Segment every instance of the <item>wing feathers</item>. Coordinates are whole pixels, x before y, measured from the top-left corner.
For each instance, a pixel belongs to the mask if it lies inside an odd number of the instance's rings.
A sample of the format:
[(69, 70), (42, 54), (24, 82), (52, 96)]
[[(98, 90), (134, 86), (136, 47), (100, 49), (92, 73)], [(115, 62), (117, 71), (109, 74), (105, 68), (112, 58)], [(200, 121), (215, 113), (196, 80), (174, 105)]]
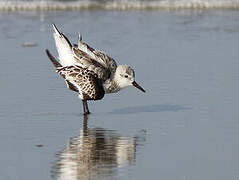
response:
[(99, 76), (97, 77), (101, 79), (104, 81), (110, 78), (111, 73), (110, 70), (94, 59), (93, 59), (86, 53), (77, 48), (73, 48), (73, 52), (74, 52), (77, 63), (81, 64), (81, 67), (86, 68), (91, 71), (92, 71)]
[[(116, 70), (117, 65), (113, 58), (109, 57), (108, 55), (103, 52), (94, 49), (87, 44), (82, 41), (82, 37), (79, 33), (78, 40), (78, 46), (73, 45), (75, 46), (73, 47), (72, 45), (65, 35), (59, 31), (57, 27), (53, 23), (54, 34), (53, 32), (57, 50), (59, 55), (60, 65), (64, 67), (67, 66), (73, 66), (77, 65), (83, 68), (86, 68), (91, 71), (98, 75), (98, 78), (104, 81), (105, 81), (110, 78), (111, 78), (111, 76)], [(55, 60), (53, 61), (54, 57), (50, 55), (49, 51), (48, 50), (47, 54), (49, 58), (50, 58), (54, 65), (58, 70), (59, 72), (59, 64), (57, 64)]]
[(54, 32), (53, 34), (55, 41), (56, 47), (58, 52), (59, 58), (60, 61), (63, 66), (71, 65), (75, 63), (75, 62), (72, 50), (72, 46), (70, 42), (64, 34), (60, 32), (54, 24), (53, 25)]
[(63, 77), (65, 78), (67, 85), (69, 89), (75, 91), (79, 93), (81, 98), (84, 100), (97, 100), (102, 99), (105, 93), (103, 87), (101, 80), (99, 80), (96, 74), (91, 71), (90, 71), (87, 69), (82, 68), (78, 66), (67, 66), (60, 69), (58, 69), (58, 73)]
[[(89, 45), (82, 41), (82, 37), (80, 33), (79, 35), (78, 40), (78, 50), (83, 51), (89, 58), (94, 59), (94, 61), (99, 63), (100, 64), (105, 68), (110, 70), (110, 72), (115, 72), (117, 65), (114, 59), (108, 56), (108, 55), (101, 51), (95, 49), (89, 46)], [(77, 56), (77, 54), (74, 50), (75, 56)]]
[(45, 50), (47, 55), (54, 66), (55, 68), (59, 68), (63, 66), (56, 60), (54, 56), (52, 56), (52, 55), (47, 48), (46, 50)]
[(78, 92), (79, 92), (79, 89), (73, 84), (68, 80), (65, 80), (66, 83), (68, 88), (73, 91)]

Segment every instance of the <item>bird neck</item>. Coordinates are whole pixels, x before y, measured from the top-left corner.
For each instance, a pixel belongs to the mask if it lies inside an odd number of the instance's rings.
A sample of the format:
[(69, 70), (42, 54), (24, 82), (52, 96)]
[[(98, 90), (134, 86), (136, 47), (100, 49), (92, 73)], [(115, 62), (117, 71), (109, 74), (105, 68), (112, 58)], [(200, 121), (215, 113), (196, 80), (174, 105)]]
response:
[(120, 89), (121, 91), (120, 85), (119, 87), (119, 83), (117, 83), (117, 78), (115, 78), (115, 76), (111, 79), (109, 79), (104, 82), (104, 87), (105, 93), (115, 93), (119, 91)]

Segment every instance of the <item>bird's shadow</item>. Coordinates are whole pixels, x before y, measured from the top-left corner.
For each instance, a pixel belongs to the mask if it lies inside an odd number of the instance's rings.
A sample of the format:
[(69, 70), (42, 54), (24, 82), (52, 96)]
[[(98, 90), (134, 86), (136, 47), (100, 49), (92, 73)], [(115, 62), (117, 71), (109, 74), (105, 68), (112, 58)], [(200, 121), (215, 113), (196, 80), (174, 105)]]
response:
[(126, 114), (143, 113), (162, 112), (177, 112), (183, 110), (190, 110), (191, 108), (180, 106), (182, 105), (170, 104), (157, 104), (155, 105), (145, 105), (139, 106), (127, 107), (119, 109), (115, 109), (114, 111), (110, 112), (110, 114)]

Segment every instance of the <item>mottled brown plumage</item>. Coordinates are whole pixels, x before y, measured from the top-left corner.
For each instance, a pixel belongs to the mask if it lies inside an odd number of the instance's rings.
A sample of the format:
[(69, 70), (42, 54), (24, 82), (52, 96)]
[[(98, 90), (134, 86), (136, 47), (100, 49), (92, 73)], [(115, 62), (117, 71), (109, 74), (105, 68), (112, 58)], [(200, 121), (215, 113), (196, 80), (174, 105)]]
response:
[(72, 66), (67, 66), (63, 67), (47, 49), (46, 52), (49, 58), (55, 67), (56, 68), (56, 72), (62, 76), (64, 78), (68, 88), (73, 91), (77, 92), (82, 100), (83, 101), (83, 105), (84, 113), (87, 114), (89, 113), (88, 106), (86, 101), (89, 100), (99, 100), (103, 98), (105, 93), (102, 82), (102, 80), (98, 78), (98, 75), (92, 71), (88, 70), (87, 68), (83, 68), (79, 66), (76, 65)]
[(92, 71), (96, 74), (97, 74), (99, 78), (103, 81), (105, 81), (110, 78), (111, 72), (108, 68), (104, 66), (100, 63), (94, 59), (86, 53), (83, 51), (77, 48), (73, 48), (73, 51), (75, 56), (76, 62), (80, 64), (81, 66), (82, 67), (87, 68), (87, 69)]
[[(79, 33), (79, 38), (78, 45), (77, 49), (78, 49), (86, 53), (88, 57), (91, 57), (94, 61), (99, 63), (105, 68), (111, 72), (111, 74), (114, 74), (116, 70), (117, 66), (117, 64), (115, 60), (111, 57), (106, 54), (105, 52), (98, 50), (95, 49), (90, 46), (86, 43), (82, 41), (82, 37)], [(75, 54), (75, 58), (76, 57), (79, 55)], [(94, 65), (94, 62), (93, 63)]]
[(56, 69), (59, 74), (65, 79), (68, 85), (69, 89), (73, 90), (74, 91), (77, 89), (80, 96), (82, 100), (99, 100), (103, 98), (105, 93), (101, 81), (95, 73), (85, 68), (82, 68), (78, 66), (67, 66), (65, 67)]
[(144, 92), (146, 91), (135, 82), (135, 74), (133, 69), (125, 65), (121, 65), (117, 66), (115, 60), (103, 52), (95, 49), (91, 47), (83, 41), (81, 35), (79, 36), (78, 45), (71, 46), (71, 43), (64, 34), (60, 32), (54, 24), (53, 25), (54, 33), (53, 33), (57, 50), (58, 52), (59, 62), (50, 54), (48, 50), (46, 51), (48, 56), (53, 64), (56, 68), (58, 73), (64, 78), (69, 89), (79, 93), (79, 96), (82, 100), (84, 113), (87, 114), (89, 113), (87, 102), (87, 100), (97, 100), (102, 99), (105, 93), (114, 93), (119, 91), (122, 89), (132, 85)]

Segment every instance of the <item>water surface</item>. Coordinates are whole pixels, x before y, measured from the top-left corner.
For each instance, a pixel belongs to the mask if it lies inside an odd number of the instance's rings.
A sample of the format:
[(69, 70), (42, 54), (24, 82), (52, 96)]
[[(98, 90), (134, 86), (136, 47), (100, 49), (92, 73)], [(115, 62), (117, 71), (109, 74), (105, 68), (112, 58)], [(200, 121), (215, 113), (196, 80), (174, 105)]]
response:
[[(239, 136), (238, 105), (239, 55), (238, 50), (239, 28), (239, 13), (235, 11), (172, 11), (168, 12), (150, 11), (132, 11), (124, 12), (95, 10), (97, 11), (19, 12), (0, 12), (0, 82), (1, 86), (0, 107), (0, 177), (5, 180), (40, 179), (64, 179), (65, 175), (74, 179), (85, 179), (101, 177), (107, 179), (153, 179), (176, 180), (180, 179), (209, 180), (213, 179), (222, 180), (226, 179), (235, 180), (239, 179), (239, 160), (238, 156), (239, 146), (238, 140)], [(88, 118), (87, 127), (82, 114), (82, 105), (76, 94), (66, 89), (64, 81), (55, 72), (44, 51), (47, 48), (56, 56), (51, 25), (53, 21), (73, 42), (77, 42), (77, 32), (81, 32), (84, 40), (93, 46), (105, 51), (117, 60), (118, 64), (129, 64), (136, 70), (136, 79), (146, 90), (145, 94), (132, 87), (123, 90), (117, 94), (108, 95), (101, 101), (89, 103), (89, 108), (93, 112)], [(24, 43), (36, 44), (31, 47), (24, 47)], [(79, 173), (87, 168), (86, 174)], [(81, 159), (82, 155), (86, 160)]]

